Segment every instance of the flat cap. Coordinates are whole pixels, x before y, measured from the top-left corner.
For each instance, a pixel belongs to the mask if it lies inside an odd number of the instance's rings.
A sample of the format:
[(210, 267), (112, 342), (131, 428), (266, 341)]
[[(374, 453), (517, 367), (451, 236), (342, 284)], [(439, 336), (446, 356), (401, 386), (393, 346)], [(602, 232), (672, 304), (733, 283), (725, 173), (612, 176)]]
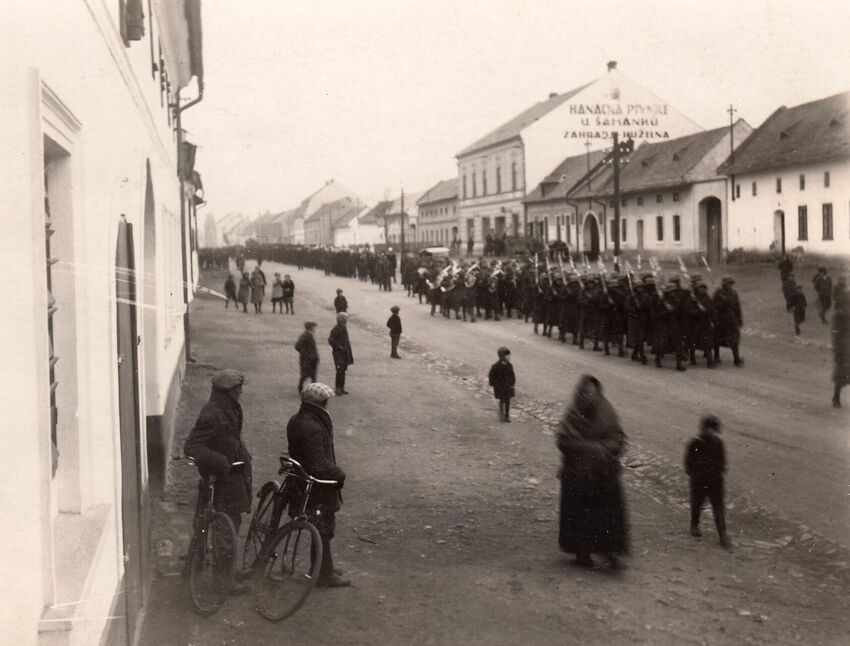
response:
[(390, 309), (390, 311), (394, 313), (398, 313), (400, 310), (399, 306), (392, 306)]
[(327, 385), (317, 382), (315, 383), (311, 383), (304, 387), (301, 393), (301, 398), (303, 401), (320, 404), (325, 402), (335, 395), (334, 389)]
[(722, 278), (722, 284), (725, 285), (730, 284), (734, 284), (735, 282), (734, 278), (731, 276), (727, 275)]
[(214, 374), (211, 380), (212, 387), (217, 390), (229, 390), (233, 388), (247, 383), (243, 374), (237, 370), (228, 368), (221, 370)]

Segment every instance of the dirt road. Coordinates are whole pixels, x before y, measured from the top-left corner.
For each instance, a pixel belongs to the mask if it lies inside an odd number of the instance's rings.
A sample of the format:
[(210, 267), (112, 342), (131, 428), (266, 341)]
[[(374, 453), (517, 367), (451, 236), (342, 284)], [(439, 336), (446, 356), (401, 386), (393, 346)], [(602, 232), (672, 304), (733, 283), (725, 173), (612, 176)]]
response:
[[(318, 320), (323, 341), (334, 321), (330, 307), (336, 286), (345, 288), (352, 314), (351, 335), (355, 358), (347, 387), (353, 394), (331, 400), (339, 460), (349, 474), (335, 542), (337, 559), (356, 586), (347, 590), (317, 591), (302, 611), (279, 626), (264, 621), (253, 611), (250, 597), (236, 597), (216, 616), (203, 620), (188, 610), (175, 558), (161, 558), (142, 644), (634, 644), (845, 643), (850, 630), (850, 556), (841, 539), (847, 536), (847, 413), (826, 408), (821, 387), (810, 376), (826, 370), (806, 347), (783, 344), (778, 352), (767, 337), (754, 336), (745, 341), (746, 369), (735, 370), (728, 359), (720, 370), (661, 371), (534, 337), (528, 326), (511, 321), (464, 324), (435, 317), (400, 293), (381, 294), (373, 286), (288, 268), (297, 284), (296, 316), (225, 312), (220, 301), (200, 297), (193, 307), (193, 349), (200, 362), (190, 369), (180, 407), (182, 439), (208, 393), (208, 378), (215, 367), (234, 366), (248, 373), (252, 382), (245, 390), (246, 437), (255, 454), (255, 483), (273, 476), (287, 418), (297, 409), (295, 340), (305, 319)], [(575, 569), (557, 549), (557, 453), (551, 432), (578, 375), (589, 371), (601, 379), (632, 440), (624, 469), (634, 548), (629, 569), (621, 575)], [(730, 554), (718, 548), (708, 518), (701, 541), (688, 536), (686, 494), (679, 464), (684, 441), (705, 409), (724, 418), (731, 464), (729, 522), (736, 548)], [(175, 555), (185, 549), (195, 475), (178, 469), (159, 511), (155, 541), (172, 540)], [(486, 370), (502, 343), (511, 347), (519, 381), (513, 424), (501, 424), (485, 382)], [(394, 303), (400, 304), (405, 329), (401, 361), (390, 360), (385, 322)], [(321, 343), (320, 380), (332, 383), (333, 373), (327, 346)]]

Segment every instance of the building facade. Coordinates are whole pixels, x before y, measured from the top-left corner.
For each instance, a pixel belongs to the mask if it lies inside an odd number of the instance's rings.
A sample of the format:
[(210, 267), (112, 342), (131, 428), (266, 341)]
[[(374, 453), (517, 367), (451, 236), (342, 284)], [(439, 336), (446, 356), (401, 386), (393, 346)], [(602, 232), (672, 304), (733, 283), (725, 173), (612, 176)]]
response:
[(0, 82), (6, 100), (0, 130), (3, 157), (1, 242), (16, 291), (15, 314), (0, 322), (3, 361), (0, 405), (15, 431), (2, 434), (3, 452), (10, 457), (6, 490), (0, 509), (7, 520), (0, 531), (4, 577), (0, 587), (4, 642), (25, 646), (40, 644), (132, 644), (147, 594), (150, 569), (149, 522), (150, 486), (162, 467), (185, 363), (187, 302), (192, 298), (195, 203), (200, 182), (194, 176), (194, 146), (185, 145), (178, 108), (203, 90), (199, 0), (153, 3), (152, 15), (144, 15), (141, 2), (33, 1), (8, 5), (2, 42), (5, 66)]
[(415, 240), (418, 246), (435, 246), (439, 245), (450, 247), (454, 241), (461, 238), (457, 207), (458, 199), (458, 178), (452, 178), (437, 183), (422, 195), (417, 204), (418, 208), (418, 220), (415, 232)]
[(632, 81), (616, 69), (616, 63), (610, 62), (606, 76), (562, 94), (553, 93), (457, 153), (460, 227), (463, 239), (474, 239), (476, 254), (482, 250), (486, 234), (515, 236), (522, 233), (523, 200), (528, 191), (540, 184), (556, 165), (566, 157), (586, 152), (586, 144), (596, 150), (610, 145), (611, 134), (615, 131), (638, 142), (663, 140), (700, 131), (700, 127), (651, 92)]
[(304, 221), (304, 236), (306, 245), (317, 245), (326, 246), (334, 244), (334, 234), (336, 227), (353, 217), (360, 212), (362, 206), (359, 201), (348, 197), (344, 197), (324, 204)]
[(332, 179), (325, 183), (322, 187), (307, 197), (294, 209), (288, 213), (285, 226), (286, 237), (285, 241), (292, 244), (305, 244), (305, 220), (315, 213), (323, 204), (347, 197), (360, 202), (359, 197), (354, 192)]
[(729, 248), (785, 253), (793, 250), (827, 255), (850, 256), (850, 108), (850, 92), (837, 95), (791, 108), (782, 107), (767, 119), (719, 170), (730, 178), (729, 216)]

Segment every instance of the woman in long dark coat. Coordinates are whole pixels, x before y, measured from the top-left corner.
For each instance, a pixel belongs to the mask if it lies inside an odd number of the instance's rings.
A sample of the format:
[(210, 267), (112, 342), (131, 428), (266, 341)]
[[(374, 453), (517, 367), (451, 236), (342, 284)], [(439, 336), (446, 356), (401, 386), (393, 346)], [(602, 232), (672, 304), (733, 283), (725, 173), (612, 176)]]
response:
[(842, 387), (850, 384), (850, 296), (847, 291), (845, 280), (842, 276), (838, 281), (834, 291), (833, 298), (835, 307), (832, 322), (834, 370), (833, 371), (834, 393), (832, 402), (834, 407), (841, 408), (840, 395)]
[(563, 456), (562, 467), (560, 473), (561, 493), (559, 543), (562, 551), (576, 555), (578, 564), (585, 567), (593, 567), (592, 553), (603, 554), (613, 569), (620, 566), (617, 555), (628, 553), (628, 528), (620, 475), (619, 457), (625, 448), (626, 439), (615, 410), (603, 395), (599, 380), (589, 375), (583, 375), (577, 385), (573, 402), (561, 421), (556, 436), (557, 445)]

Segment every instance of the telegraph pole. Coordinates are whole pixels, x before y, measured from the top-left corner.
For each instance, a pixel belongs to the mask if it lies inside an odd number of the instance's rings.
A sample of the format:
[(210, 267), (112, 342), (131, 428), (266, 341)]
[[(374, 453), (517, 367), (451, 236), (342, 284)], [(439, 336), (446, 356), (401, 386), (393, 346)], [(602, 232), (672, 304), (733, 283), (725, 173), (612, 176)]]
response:
[(619, 174), (619, 158), (620, 150), (618, 136), (616, 130), (613, 134), (613, 154), (612, 158), (613, 168), (614, 200), (614, 270), (619, 272), (620, 238), (620, 197)]
[(733, 135), (734, 121), (734, 115), (737, 111), (731, 103), (727, 111), (730, 116), (730, 161), (734, 160), (734, 139)]
[(402, 255), (405, 249), (405, 221), (404, 192), (402, 187), (401, 191), (400, 220), (400, 226), (401, 232), (400, 236), (401, 250)]

